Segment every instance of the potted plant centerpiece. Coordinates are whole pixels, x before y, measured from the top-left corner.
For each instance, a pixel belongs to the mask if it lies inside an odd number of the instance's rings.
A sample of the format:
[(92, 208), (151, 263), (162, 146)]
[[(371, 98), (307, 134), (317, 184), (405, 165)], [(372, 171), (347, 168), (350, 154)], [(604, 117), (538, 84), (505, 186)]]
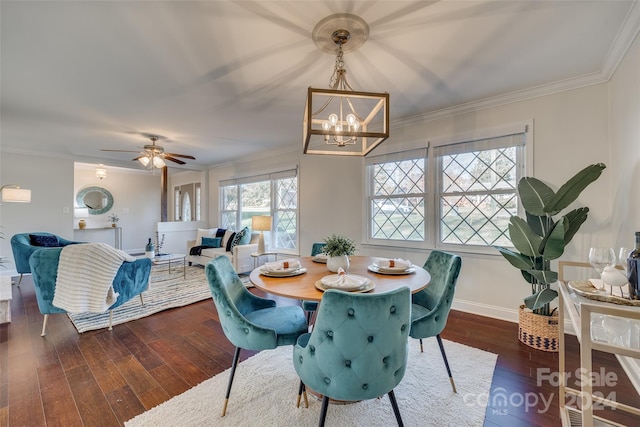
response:
[(511, 265), (521, 270), (522, 275), (531, 288), (531, 295), (525, 298), (519, 310), (519, 340), (528, 346), (547, 351), (558, 351), (558, 330), (556, 309), (551, 310), (550, 304), (558, 295), (556, 290), (551, 289), (551, 284), (558, 280), (557, 272), (551, 270), (551, 261), (559, 258), (564, 252), (565, 247), (572, 239), (582, 224), (586, 221), (589, 207), (582, 207), (574, 209), (559, 218), (554, 218), (576, 200), (584, 189), (598, 178), (606, 166), (601, 163), (587, 166), (570, 179), (555, 192), (547, 185), (534, 177), (524, 177), (519, 181), (517, 189), (518, 195), (526, 214), (525, 218), (511, 216), (508, 231), (514, 249), (494, 246)]
[(346, 271), (349, 266), (349, 259), (348, 257), (354, 254), (356, 249), (355, 242), (350, 238), (334, 234), (324, 239), (325, 244), (323, 251), (327, 256), (327, 268), (331, 271), (336, 273), (341, 266)]

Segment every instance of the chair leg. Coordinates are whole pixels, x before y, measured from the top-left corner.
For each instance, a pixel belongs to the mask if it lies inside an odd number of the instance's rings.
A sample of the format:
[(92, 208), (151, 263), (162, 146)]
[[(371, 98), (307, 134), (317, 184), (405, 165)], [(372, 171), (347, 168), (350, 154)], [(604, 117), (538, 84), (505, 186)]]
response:
[(233, 381), (240, 354), (240, 348), (236, 347), (232, 364), (229, 380), (224, 403), (221, 416), (224, 417), (226, 414), (226, 410), (228, 402)]
[(329, 401), (329, 397), (325, 395), (323, 398), (319, 422), (319, 427), (324, 427)]
[(455, 385), (445, 352), (440, 334), (436, 336), (440, 349), (445, 365), (452, 387), (454, 393), (458, 393), (457, 392)]
[(140, 297), (141, 305), (145, 305), (144, 304), (143, 294), (141, 293), (140, 292), (139, 297)]
[(301, 396), (304, 395), (304, 399), (306, 408), (310, 407), (309, 406), (308, 403), (308, 399), (306, 389), (306, 387), (302, 381), (300, 381), (299, 389), (298, 394), (296, 406), (298, 409), (300, 406)]
[(23, 275), (21, 272), (20, 277), (16, 286), (19, 287), (21, 283), (23, 276)]
[(419, 339), (420, 347), (420, 351), (422, 354), (423, 350), (423, 343), (422, 339)]
[(46, 334), (46, 327), (48, 319), (49, 314), (44, 314), (43, 326), (42, 327), (41, 337), (44, 337)]
[(109, 325), (108, 329), (110, 332), (113, 328), (112, 323), (113, 314), (113, 310), (109, 310)]
[(403, 427), (404, 426), (399, 409), (395, 395), (393, 390), (391, 390), (388, 394), (389, 398), (391, 402), (394, 413), (395, 416), (399, 427)]

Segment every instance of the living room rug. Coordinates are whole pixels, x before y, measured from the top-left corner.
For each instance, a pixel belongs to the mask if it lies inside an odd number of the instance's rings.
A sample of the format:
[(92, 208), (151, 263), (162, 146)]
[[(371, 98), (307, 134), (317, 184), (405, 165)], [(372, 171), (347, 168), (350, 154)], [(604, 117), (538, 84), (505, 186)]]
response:
[[(292, 347), (288, 346), (261, 352), (238, 365), (225, 418), (220, 416), (229, 375), (227, 370), (125, 423), (125, 427), (170, 426), (317, 426), (322, 402), (309, 394), (309, 408), (295, 406), (299, 381), (292, 363)], [(425, 352), (420, 353), (418, 340), (411, 339), (407, 370), (402, 381), (394, 390), (405, 426), (479, 426), (483, 425), (497, 355), (449, 341), (443, 341), (458, 392), (454, 394), (435, 338), (424, 340)], [(325, 422), (330, 426), (388, 426), (397, 425), (388, 396), (350, 404), (330, 404)]]
[[(211, 296), (204, 270), (201, 266), (186, 266), (186, 278), (183, 278), (182, 267), (172, 267), (170, 275), (166, 265), (152, 266), (149, 289), (143, 293), (144, 305), (141, 305), (140, 297), (135, 297), (113, 311), (113, 326), (145, 317), (161, 311), (187, 305), (210, 298)], [(109, 321), (109, 312), (103, 313), (81, 313), (68, 315), (79, 333), (108, 327)]]

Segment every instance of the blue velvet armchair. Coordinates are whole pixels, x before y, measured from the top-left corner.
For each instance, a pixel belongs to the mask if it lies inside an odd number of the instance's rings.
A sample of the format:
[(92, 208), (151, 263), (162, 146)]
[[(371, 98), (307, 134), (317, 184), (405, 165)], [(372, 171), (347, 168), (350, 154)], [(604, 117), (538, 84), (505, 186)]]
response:
[[(29, 262), (35, 287), (35, 291), (39, 310), (44, 316), (41, 336), (46, 336), (46, 326), (49, 314), (66, 312), (52, 304), (55, 292), (60, 254), (63, 248), (59, 247), (36, 250), (31, 256)], [(115, 303), (109, 307), (110, 315), (112, 310), (128, 301), (139, 294), (142, 302), (142, 292), (148, 288), (149, 277), (151, 269), (151, 259), (144, 258), (131, 262), (124, 262), (119, 269), (113, 281), (113, 290), (119, 294)], [(109, 330), (113, 329), (110, 316)]]
[(435, 336), (437, 340), (450, 381), (454, 393), (457, 393), (440, 334), (444, 330), (453, 300), (456, 284), (461, 268), (462, 261), (459, 256), (441, 251), (433, 250), (424, 264), (424, 269), (430, 273), (431, 281), (425, 289), (412, 295), (412, 321), (410, 337), (420, 339), (421, 353), (423, 350), (422, 339)]
[(229, 259), (223, 255), (209, 261), (206, 267), (206, 273), (213, 300), (216, 307), (221, 325), (226, 337), (236, 347), (233, 360), (222, 412), (222, 416), (225, 416), (235, 372), (238, 362), (241, 349), (259, 351), (294, 344), (300, 335), (307, 332), (308, 328), (303, 310), (297, 306), (289, 306), (277, 307), (275, 301), (258, 297), (247, 290), (240, 280)]
[(404, 287), (387, 293), (373, 294), (350, 293), (337, 290), (329, 290), (324, 293), (317, 315), (317, 319), (312, 332), (299, 337), (293, 352), (293, 363), (302, 383), (300, 394), (308, 387), (323, 395), (319, 426), (324, 425), (329, 399), (352, 401), (371, 399), (388, 394), (398, 425), (402, 426), (402, 420), (393, 390), (400, 383), (406, 371), (408, 348), (408, 337), (411, 324), (411, 298), (409, 288)]
[(31, 269), (29, 263), (30, 256), (37, 250), (42, 249), (46, 246), (41, 246), (33, 245), (31, 241), (30, 235), (49, 237), (55, 238), (56, 242), (56, 247), (63, 247), (72, 244), (81, 243), (77, 242), (71, 241), (47, 232), (33, 232), (29, 233), (23, 233), (15, 234), (11, 239), (11, 245), (16, 269), (20, 276), (17, 286), (20, 285), (23, 275), (31, 273)]

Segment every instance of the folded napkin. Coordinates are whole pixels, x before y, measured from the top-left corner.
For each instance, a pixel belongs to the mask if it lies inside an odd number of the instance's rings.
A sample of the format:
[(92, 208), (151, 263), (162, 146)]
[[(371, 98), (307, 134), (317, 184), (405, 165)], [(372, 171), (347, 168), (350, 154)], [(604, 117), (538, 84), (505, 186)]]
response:
[(262, 270), (270, 272), (273, 271), (288, 271), (297, 269), (301, 267), (301, 263), (297, 260), (293, 259), (285, 260), (274, 262), (268, 262), (263, 265)]
[(368, 280), (366, 277), (346, 274), (345, 270), (340, 267), (337, 274), (326, 276), (321, 279), (321, 282), (324, 286), (334, 288), (341, 289), (356, 289), (361, 287), (366, 284)]
[(381, 260), (377, 262), (377, 267), (387, 269), (392, 269), (405, 270), (413, 266), (411, 261), (398, 258), (394, 259), (389, 259)]

